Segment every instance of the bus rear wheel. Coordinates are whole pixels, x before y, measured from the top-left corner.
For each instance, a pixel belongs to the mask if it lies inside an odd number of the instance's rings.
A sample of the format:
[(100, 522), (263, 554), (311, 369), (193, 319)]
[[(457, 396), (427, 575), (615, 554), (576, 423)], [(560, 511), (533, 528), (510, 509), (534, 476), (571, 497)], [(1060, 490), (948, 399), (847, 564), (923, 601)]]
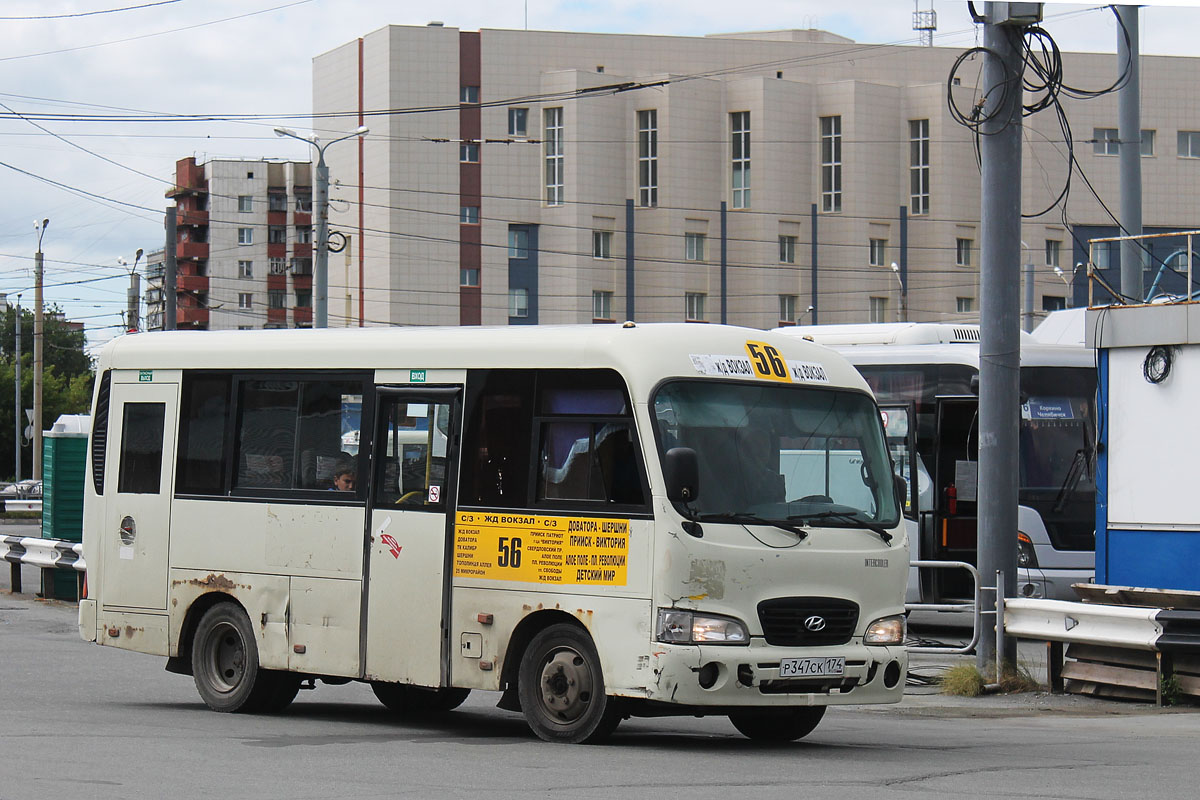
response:
[(528, 724), (537, 736), (545, 741), (571, 743), (594, 743), (606, 738), (618, 725), (622, 717), (620, 709), (614, 699), (607, 697), (598, 655), (589, 635), (579, 627), (568, 624), (555, 624), (543, 630), (534, 637), (523, 654), (519, 668), (518, 690), (522, 708)]
[(754, 740), (779, 742), (794, 741), (804, 737), (817, 727), (826, 712), (826, 706), (809, 706), (798, 708), (779, 710), (758, 710), (738, 712), (729, 715), (729, 719), (736, 729), (746, 737)]
[(259, 668), (257, 645), (252, 626), (242, 609), (231, 602), (222, 602), (206, 611), (199, 624), (192, 643), (192, 662), (194, 681), (200, 696), (211, 709), (221, 712), (246, 712), (258, 710), (267, 676)]
[(448, 712), (460, 706), (469, 695), (470, 690), (461, 688), (429, 688), (403, 684), (376, 681), (371, 683), (372, 690), (383, 705), (393, 712), (404, 715)]

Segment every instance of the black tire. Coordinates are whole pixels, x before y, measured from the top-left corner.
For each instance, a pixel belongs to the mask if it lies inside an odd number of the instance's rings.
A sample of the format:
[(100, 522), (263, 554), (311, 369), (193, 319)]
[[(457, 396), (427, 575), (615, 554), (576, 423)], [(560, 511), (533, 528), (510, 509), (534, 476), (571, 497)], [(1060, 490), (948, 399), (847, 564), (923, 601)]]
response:
[(826, 706), (821, 705), (781, 710), (753, 710), (734, 713), (729, 715), (730, 721), (738, 731), (748, 738), (759, 741), (776, 742), (794, 741), (804, 737), (815, 729), (822, 719), (826, 711)]
[(383, 705), (397, 714), (408, 715), (448, 712), (460, 706), (468, 696), (471, 690), (458, 688), (433, 688), (421, 687), (404, 684), (377, 681), (371, 683), (372, 690)]
[(256, 710), (264, 690), (258, 687), (264, 674), (259, 668), (257, 645), (252, 626), (241, 607), (229, 602), (222, 602), (209, 609), (201, 619), (192, 642), (192, 663), (194, 682), (201, 697), (212, 710), (220, 712), (247, 712)]
[(568, 624), (555, 624), (535, 635), (524, 652), (519, 666), (518, 691), (524, 715), (530, 727), (539, 738), (551, 742), (574, 743), (595, 743), (609, 736), (623, 718), (617, 701), (607, 696), (598, 655), (589, 635), (581, 628)]

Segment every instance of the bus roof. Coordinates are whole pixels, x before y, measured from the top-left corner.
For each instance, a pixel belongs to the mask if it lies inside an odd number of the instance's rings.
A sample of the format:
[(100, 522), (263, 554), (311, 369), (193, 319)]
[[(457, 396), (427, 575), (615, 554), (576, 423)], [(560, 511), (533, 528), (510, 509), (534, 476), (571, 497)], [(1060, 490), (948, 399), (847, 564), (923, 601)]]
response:
[[(979, 368), (979, 325), (973, 324), (907, 322), (794, 326), (774, 329), (781, 334), (805, 338), (830, 347), (845, 355), (853, 364), (962, 364)], [(1094, 351), (1081, 345), (1053, 344), (1041, 342), (1022, 330), (1020, 337), (1022, 366), (1094, 366)]]
[(866, 384), (841, 356), (819, 344), (760, 330), (721, 325), (674, 323), (629, 323), (610, 325), (458, 327), (401, 327), (157, 332), (123, 336), (109, 342), (99, 354), (97, 369), (227, 369), (250, 370), (283, 369), (302, 371), (322, 369), (615, 368), (625, 376), (635, 397), (643, 397), (665, 377), (706, 377), (691, 356), (731, 356), (747, 359), (747, 342), (771, 343), (787, 361), (822, 364), (830, 385), (866, 390)]

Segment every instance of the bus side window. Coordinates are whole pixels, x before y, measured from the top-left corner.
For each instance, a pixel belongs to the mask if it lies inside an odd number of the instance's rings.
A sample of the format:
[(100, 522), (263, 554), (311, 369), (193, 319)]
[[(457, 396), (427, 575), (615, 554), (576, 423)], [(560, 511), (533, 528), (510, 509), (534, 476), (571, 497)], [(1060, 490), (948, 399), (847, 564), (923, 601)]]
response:
[(468, 418), (462, 453), (462, 474), (460, 500), (462, 504), (521, 508), (527, 505), (530, 468), (530, 447), (534, 372), (529, 370), (472, 371), (468, 378)]
[(231, 379), (228, 375), (196, 375), (184, 374), (176, 486), (178, 492), (185, 494), (217, 495), (224, 493), (227, 455), (225, 451), (226, 425), (229, 412)]
[(118, 493), (157, 494), (160, 490), (165, 408), (164, 403), (125, 403), (123, 407)]

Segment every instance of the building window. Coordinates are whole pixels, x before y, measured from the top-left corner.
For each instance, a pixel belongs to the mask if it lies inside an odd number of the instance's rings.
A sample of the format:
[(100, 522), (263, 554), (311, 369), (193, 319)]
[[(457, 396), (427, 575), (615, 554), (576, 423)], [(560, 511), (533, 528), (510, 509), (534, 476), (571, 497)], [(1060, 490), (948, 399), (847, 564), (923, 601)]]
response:
[(295, 211), (301, 213), (311, 213), (312, 209), (312, 198), (311, 194), (305, 193), (297, 193), (295, 196)]
[(795, 252), (797, 237), (790, 235), (779, 235), (779, 261), (782, 263), (795, 264)]
[(657, 207), (658, 200), (657, 147), (657, 110), (651, 109), (637, 111), (638, 137), (638, 173), (639, 205), (643, 207)]
[(313, 259), (308, 257), (302, 257), (300, 258), (292, 258), (290, 265), (291, 271), (293, 275), (301, 275), (303, 276), (312, 275), (312, 271)]
[(691, 261), (703, 261), (705, 258), (705, 245), (706, 235), (701, 233), (693, 233), (689, 232), (685, 234), (685, 259)]
[(479, 86), (462, 86), (460, 89), (460, 103), (467, 104), (474, 104), (479, 103)]
[(959, 313), (969, 313), (973, 312), (973, 298), (969, 297), (956, 297), (956, 311)]
[(241, 309), (247, 310), (251, 309), (253, 304), (252, 300), (253, 296), (252, 293), (238, 293), (238, 308)]
[(869, 241), (869, 264), (872, 266), (885, 266), (887, 262), (886, 257), (887, 240), (879, 238), (871, 238)]
[(689, 292), (685, 294), (685, 321), (705, 321), (705, 306), (706, 294)]
[(1066, 308), (1066, 300), (1065, 296), (1044, 295), (1042, 299), (1042, 311), (1047, 312), (1062, 310)]
[(779, 295), (779, 315), (778, 319), (782, 322), (789, 324), (793, 324), (797, 322), (796, 308), (798, 299), (796, 295)]
[(269, 260), (269, 273), (273, 275), (278, 275), (285, 274), (287, 270), (287, 260), (283, 257), (271, 257)]
[(970, 266), (972, 262), (971, 259), (971, 253), (973, 246), (973, 239), (963, 238), (956, 238), (956, 264), (960, 266)]
[(1119, 242), (1098, 242), (1091, 246), (1091, 258), (1094, 259), (1093, 263), (1096, 268), (1102, 270), (1106, 270), (1112, 267), (1117, 263), (1117, 259), (1113, 259), (1113, 252), (1119, 250)]
[(930, 140), (928, 119), (909, 120), (910, 138), (910, 213), (914, 215), (927, 215), (930, 209)]
[(1143, 157), (1153, 157), (1155, 154), (1156, 134), (1156, 130), (1141, 130), (1140, 155)]
[(1045, 258), (1047, 266), (1056, 267), (1060, 265), (1061, 241), (1048, 239), (1045, 242)]
[(1094, 128), (1093, 135), (1093, 153), (1097, 155), (1112, 155), (1114, 156), (1119, 154), (1119, 140), (1118, 129), (1104, 128)]
[(884, 297), (873, 296), (869, 298), (869, 321), (873, 323), (887, 322), (887, 312), (888, 298)]
[(546, 204), (553, 206), (562, 205), (564, 201), (564, 134), (563, 109), (560, 107), (544, 109), (544, 145)]
[(750, 208), (750, 111), (742, 111), (730, 113), (732, 176), (732, 206), (736, 209)]
[(611, 310), (612, 306), (612, 297), (613, 293), (610, 291), (601, 291), (597, 290), (592, 292), (593, 300), (593, 319), (609, 321), (613, 319)]
[(295, 293), (295, 306), (298, 308), (312, 308), (312, 290), (296, 288), (294, 291)]
[(286, 227), (282, 226), (269, 226), (268, 231), (268, 243), (277, 244), (285, 244), (287, 240), (286, 233)]
[(593, 231), (593, 258), (598, 259), (610, 259), (613, 234), (611, 231)]
[(516, 318), (524, 318), (528, 317), (529, 311), (529, 294), (528, 289), (522, 288), (513, 288), (509, 290), (509, 316)]
[(248, 245), (253, 244), (253, 228), (238, 228), (238, 245)]
[(508, 135), (523, 137), (527, 136), (528, 108), (508, 108)]
[(312, 243), (312, 225), (295, 225), (296, 243)]
[(253, 212), (253, 197), (250, 195), (240, 195), (238, 198), (238, 212)]
[(522, 228), (510, 227), (508, 235), (508, 258), (513, 259), (527, 259), (529, 256), (529, 230)]
[(465, 224), (479, 224), (480, 218), (478, 206), (460, 206), (460, 223)]
[(480, 270), (477, 268), (460, 268), (460, 286), (465, 287), (478, 287), (480, 284)]
[(253, 262), (250, 260), (238, 260), (239, 278), (253, 278)]
[(1200, 158), (1200, 131), (1178, 131), (1178, 153), (1179, 157), (1192, 158)]
[(268, 307), (271, 309), (282, 309), (286, 308), (286, 289), (268, 289)]
[(274, 193), (268, 193), (268, 210), (272, 212), (287, 212), (287, 198), (286, 194)]
[(480, 159), (479, 156), (479, 144), (476, 142), (465, 142), (460, 144), (460, 162), (465, 163), (478, 163)]
[(842, 157), (841, 116), (836, 116), (820, 117), (821, 144), (822, 208), (823, 212), (840, 212), (842, 208)]

